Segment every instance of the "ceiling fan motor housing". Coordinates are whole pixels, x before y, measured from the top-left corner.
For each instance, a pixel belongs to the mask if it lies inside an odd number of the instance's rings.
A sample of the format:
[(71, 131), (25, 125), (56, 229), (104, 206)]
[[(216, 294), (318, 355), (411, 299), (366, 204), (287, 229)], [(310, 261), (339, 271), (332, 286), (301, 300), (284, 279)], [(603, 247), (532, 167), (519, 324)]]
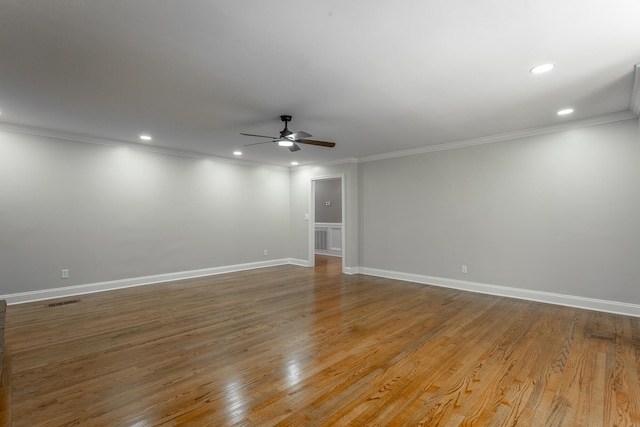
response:
[(285, 122), (285, 128), (281, 131), (280, 136), (281, 138), (285, 138), (287, 136), (292, 134), (294, 132), (291, 132), (288, 128), (288, 122), (291, 121), (292, 117), (291, 115), (281, 115), (280, 117), (283, 122)]

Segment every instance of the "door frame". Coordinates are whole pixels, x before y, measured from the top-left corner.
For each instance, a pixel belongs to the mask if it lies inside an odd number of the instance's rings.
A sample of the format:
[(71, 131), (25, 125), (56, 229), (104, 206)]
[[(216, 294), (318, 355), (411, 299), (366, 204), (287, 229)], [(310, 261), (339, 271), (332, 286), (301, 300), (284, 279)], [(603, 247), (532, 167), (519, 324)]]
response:
[(347, 241), (346, 237), (348, 228), (346, 218), (346, 205), (347, 201), (346, 194), (346, 173), (335, 174), (312, 177), (310, 179), (309, 215), (308, 234), (308, 267), (315, 267), (315, 200), (316, 182), (326, 180), (337, 179), (341, 179), (341, 198), (342, 232), (341, 236), (342, 256), (342, 272), (345, 273), (345, 259), (347, 252)]

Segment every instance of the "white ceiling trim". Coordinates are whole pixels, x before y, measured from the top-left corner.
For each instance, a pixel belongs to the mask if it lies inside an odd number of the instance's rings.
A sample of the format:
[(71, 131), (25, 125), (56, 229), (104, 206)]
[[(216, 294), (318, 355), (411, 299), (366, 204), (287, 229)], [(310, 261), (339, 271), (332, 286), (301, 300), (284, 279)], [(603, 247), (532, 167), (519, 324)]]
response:
[(332, 161), (321, 162), (315, 163), (311, 163), (311, 162), (304, 165), (319, 166), (329, 166), (345, 164), (351, 163), (355, 163), (355, 164), (359, 163), (359, 159), (355, 157), (351, 157), (349, 158), (345, 158)]
[(635, 66), (635, 76), (630, 107), (630, 109), (635, 115), (640, 115), (640, 64)]
[[(434, 145), (412, 149), (403, 150), (358, 158), (359, 162), (367, 162), (391, 158), (408, 156), (438, 151), (461, 148), (492, 143), (562, 131), (637, 118), (638, 114), (631, 111), (624, 111), (620, 112), (555, 125), (539, 127), (484, 137), (467, 140)], [(638, 79), (638, 73), (635, 78)]]
[(253, 162), (215, 156), (203, 153), (186, 150), (182, 150), (133, 142), (98, 137), (70, 132), (44, 128), (28, 125), (12, 123), (0, 121), (0, 131), (18, 133), (69, 141), (86, 143), (117, 147), (125, 147), (137, 150), (176, 156), (198, 159), (210, 159), (219, 162), (255, 167), (266, 167), (272, 169), (289, 172), (290, 168), (257, 162)]
[[(467, 140), (391, 152), (357, 158), (347, 158), (334, 161), (303, 164), (298, 167), (323, 165), (328, 166), (349, 163), (359, 163), (426, 153), (486, 144), (550, 133), (637, 118), (639, 114), (632, 110), (615, 113), (549, 126), (534, 128)], [(197, 159), (206, 158), (221, 162), (254, 167), (266, 167), (277, 170), (290, 171), (296, 167), (284, 167), (256, 162), (252, 162), (215, 156), (197, 152), (111, 139), (104, 138), (64, 131), (0, 121), (0, 130), (4, 131), (78, 142), (118, 147), (128, 147), (137, 150)], [(632, 107), (640, 108), (640, 66), (636, 66), (636, 79), (632, 99)]]

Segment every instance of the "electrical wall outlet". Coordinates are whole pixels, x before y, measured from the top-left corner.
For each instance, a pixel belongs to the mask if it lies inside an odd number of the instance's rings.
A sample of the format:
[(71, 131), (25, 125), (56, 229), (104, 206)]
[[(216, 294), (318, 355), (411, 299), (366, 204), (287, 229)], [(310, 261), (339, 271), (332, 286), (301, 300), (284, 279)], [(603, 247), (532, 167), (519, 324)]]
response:
[(467, 265), (462, 265), (461, 271), (463, 274), (467, 274), (468, 272), (468, 270)]
[(61, 278), (64, 279), (68, 279), (69, 277), (69, 269), (62, 269), (61, 272)]
[(266, 256), (268, 255), (268, 251), (269, 250), (265, 249), (263, 255)]

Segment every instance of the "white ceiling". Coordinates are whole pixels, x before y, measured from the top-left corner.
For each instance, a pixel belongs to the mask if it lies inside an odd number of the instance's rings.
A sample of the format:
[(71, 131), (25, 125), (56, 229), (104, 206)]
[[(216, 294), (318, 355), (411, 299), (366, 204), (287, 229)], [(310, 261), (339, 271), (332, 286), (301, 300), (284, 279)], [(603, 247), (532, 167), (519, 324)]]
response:
[[(302, 164), (368, 156), (482, 137), (629, 110), (635, 65), (640, 63), (640, 0), (394, 0), (309, 1), (293, 0), (184, 0), (0, 0), (0, 108), (3, 121), (137, 143), (142, 131), (154, 135), (150, 145), (232, 158), (232, 150), (242, 148), (244, 160), (286, 166), (294, 159)], [(337, 143), (334, 149), (305, 146), (295, 154), (272, 143), (249, 147), (243, 145), (261, 140), (242, 136), (240, 132), (277, 136), (282, 128), (279, 115), (294, 115), (289, 129), (313, 134), (313, 138)], [(558, 65), (552, 72), (542, 75), (529, 74), (530, 67), (547, 61)], [(556, 111), (570, 105), (576, 112), (569, 117), (558, 117)]]

